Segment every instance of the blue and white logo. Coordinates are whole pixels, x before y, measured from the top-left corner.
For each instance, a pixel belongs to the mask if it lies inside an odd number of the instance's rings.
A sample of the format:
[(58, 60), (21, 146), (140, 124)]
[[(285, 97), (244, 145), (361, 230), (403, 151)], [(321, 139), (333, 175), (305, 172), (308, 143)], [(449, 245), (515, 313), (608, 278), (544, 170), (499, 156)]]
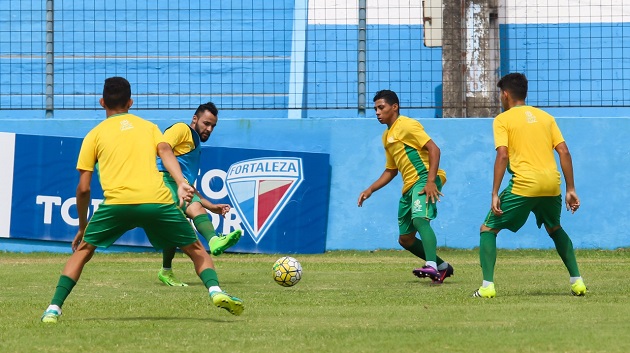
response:
[(246, 229), (257, 245), (278, 216), (304, 179), (302, 164), (302, 159), (295, 157), (267, 157), (244, 160), (232, 164), (227, 171), (226, 182), (229, 198), (237, 211)]

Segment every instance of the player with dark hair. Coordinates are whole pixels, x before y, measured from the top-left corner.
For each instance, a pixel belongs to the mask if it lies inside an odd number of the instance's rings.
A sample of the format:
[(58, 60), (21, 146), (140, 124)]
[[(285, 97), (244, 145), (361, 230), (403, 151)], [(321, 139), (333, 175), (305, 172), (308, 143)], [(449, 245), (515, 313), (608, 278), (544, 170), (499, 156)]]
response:
[[(194, 190), (185, 179), (169, 144), (165, 142), (159, 129), (155, 124), (127, 112), (133, 103), (129, 81), (121, 77), (113, 77), (105, 80), (101, 105), (105, 109), (107, 118), (90, 131), (84, 138), (78, 158), (77, 169), (80, 175), (76, 193), (79, 229), (72, 243), (73, 252), (64, 267), (51, 302), (40, 320), (45, 323), (56, 323), (62, 312), (61, 307), (79, 279), (84, 267), (92, 257), (97, 246), (109, 247), (127, 231), (139, 227), (143, 229), (152, 245), (157, 249), (179, 247), (192, 259), (197, 273), (206, 287), (214, 305), (239, 316), (244, 308), (242, 301), (223, 292), (220, 287), (212, 259), (198, 240), (194, 230), (176, 203), (156, 167), (156, 156), (161, 156), (164, 165), (178, 186), (177, 193), (180, 204), (191, 200)], [(98, 161), (99, 167), (99, 177), (105, 200), (94, 213), (88, 223), (87, 215), (90, 202), (90, 186), (93, 172)]]
[[(508, 229), (515, 233), (523, 226), (531, 212), (535, 215), (538, 228), (544, 225), (570, 275), (571, 293), (578, 296), (585, 295), (587, 289), (580, 274), (572, 242), (560, 223), (562, 200), (560, 188), (561, 180), (553, 152), (557, 152), (566, 184), (565, 202), (567, 209), (574, 213), (581, 205), (575, 190), (572, 160), (569, 150), (554, 118), (543, 110), (525, 104), (528, 87), (528, 82), (524, 74), (512, 73), (501, 78), (497, 85), (500, 89), (500, 98), (504, 111), (494, 119), (493, 126), (496, 154), (492, 192), (491, 209), (480, 229), (480, 259), (483, 275), (483, 282), (481, 287), (473, 293), (474, 297), (491, 298), (497, 296), (493, 280), (496, 258), (496, 237), (500, 230)], [(512, 176), (506, 188), (499, 194), (499, 190), (506, 168)]]
[[(386, 159), (385, 170), (376, 181), (360, 194), (358, 201), (358, 207), (376, 191), (388, 184), (400, 171), (404, 183), (398, 211), (399, 244), (414, 255), (426, 261), (425, 265), (412, 271), (419, 278), (430, 277), (434, 283), (442, 283), (445, 278), (453, 275), (453, 267), (436, 255), (437, 238), (429, 222), (437, 217), (437, 205), (442, 187), (446, 181), (446, 173), (439, 168), (440, 150), (418, 121), (399, 114), (399, 98), (392, 90), (380, 90), (373, 98), (377, 119), (382, 124), (386, 124), (388, 128), (384, 132), (382, 136)], [(417, 231), (420, 235), (420, 240), (415, 236)]]
[[(171, 147), (180, 165), (184, 176), (190, 184), (194, 186), (199, 170), (201, 151), (201, 142), (206, 142), (218, 123), (218, 108), (211, 102), (199, 105), (196, 110), (189, 125), (183, 122), (175, 123), (164, 131), (164, 139)], [(227, 235), (216, 235), (214, 227), (205, 209), (213, 213), (223, 215), (230, 211), (230, 206), (226, 204), (215, 204), (195, 193), (191, 202), (184, 205), (183, 209), (185, 213), (193, 222), (197, 231), (207, 240), (212, 255), (217, 256), (238, 242), (243, 232), (239, 229), (234, 231)], [(164, 248), (163, 253), (163, 261), (162, 268), (158, 273), (158, 279), (169, 286), (187, 286), (187, 284), (180, 281), (176, 278), (172, 270), (172, 262), (177, 248)], [(157, 163), (159, 171), (163, 172), (165, 185), (170, 188), (174, 198), (177, 197), (177, 185), (166, 169), (161, 159), (159, 157)]]

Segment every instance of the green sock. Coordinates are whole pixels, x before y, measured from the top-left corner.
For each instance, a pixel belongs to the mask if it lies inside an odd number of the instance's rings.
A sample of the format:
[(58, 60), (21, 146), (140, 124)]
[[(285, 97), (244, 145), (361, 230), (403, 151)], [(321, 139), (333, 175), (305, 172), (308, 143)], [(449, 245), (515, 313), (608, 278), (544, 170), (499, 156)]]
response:
[(195, 217), (193, 220), (195, 227), (200, 234), (205, 238), (208, 243), (211, 238), (215, 236), (216, 234), (214, 227), (211, 221), (207, 215), (203, 214)]
[(51, 305), (56, 305), (61, 307), (73, 288), (76, 284), (76, 281), (69, 277), (64, 275), (61, 275), (58, 282), (54, 295), (51, 301)]
[(414, 226), (420, 235), (423, 246), (426, 261), (435, 261), (437, 264), (437, 258), (436, 251), (437, 241), (436, 236), (433, 230), (430, 225), (429, 221), (423, 218), (416, 217), (412, 221)]
[(554, 242), (556, 249), (562, 260), (568, 270), (571, 277), (580, 277), (580, 274), (572, 242), (568, 235), (563, 229), (564, 228), (559, 228), (550, 235), (550, 236)]
[(199, 276), (206, 287), (206, 288), (210, 288), (212, 286), (219, 286), (219, 283), (217, 274), (215, 270), (211, 268), (207, 268), (201, 272)]
[(166, 248), (164, 249), (163, 250), (163, 268), (171, 268), (172, 266), (172, 261), (175, 256), (176, 250), (176, 248)]
[(483, 276), (483, 280), (490, 282), (493, 282), (493, 278), (496, 261), (497, 254), (496, 243), (496, 234), (490, 231), (480, 232), (480, 247), (479, 252), (480, 258), (480, 262), (482, 269)]
[[(421, 240), (417, 238), (415, 238), (415, 240), (411, 247), (405, 249), (407, 250), (416, 256), (423, 260), (426, 260), (425, 256), (424, 247)], [(436, 255), (436, 262), (439, 267), (445, 261)]]

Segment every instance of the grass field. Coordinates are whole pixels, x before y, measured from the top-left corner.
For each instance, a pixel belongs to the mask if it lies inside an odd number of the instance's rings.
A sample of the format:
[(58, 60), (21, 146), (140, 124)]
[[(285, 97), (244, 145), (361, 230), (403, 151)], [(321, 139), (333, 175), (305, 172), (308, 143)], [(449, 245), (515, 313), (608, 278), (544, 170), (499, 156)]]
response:
[(439, 254), (455, 266), (455, 275), (439, 287), (413, 277), (410, 270), (420, 264), (404, 251), (332, 252), (320, 255), (296, 255), (304, 270), (303, 280), (296, 287), (285, 288), (275, 284), (271, 276), (271, 266), (279, 255), (245, 255), (227, 254), (215, 259), (222, 286), (225, 290), (244, 299), (247, 308), (242, 316), (236, 317), (212, 306), (205, 289), (193, 272), (192, 263), (178, 254), (174, 268), (180, 278), (190, 283), (189, 287), (174, 288), (162, 285), (155, 277), (162, 261), (160, 254), (96, 254), (64, 306), (64, 312), (57, 325), (44, 325), (38, 321), (51, 297), (61, 269), (68, 255), (0, 253), (0, 352), (354, 352), (630, 352), (630, 250), (578, 251), (578, 260), (589, 291), (585, 297), (572, 297), (569, 292), (568, 275), (555, 251), (499, 251), (496, 277), (497, 299), (482, 299), (469, 297), (482, 281), (476, 251), (440, 249)]

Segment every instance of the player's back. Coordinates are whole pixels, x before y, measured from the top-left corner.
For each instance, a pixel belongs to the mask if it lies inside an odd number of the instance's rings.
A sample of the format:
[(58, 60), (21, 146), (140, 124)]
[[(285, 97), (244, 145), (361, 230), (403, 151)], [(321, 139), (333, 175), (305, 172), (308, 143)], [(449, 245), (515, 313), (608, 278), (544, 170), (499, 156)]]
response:
[(163, 141), (162, 135), (157, 125), (131, 114), (125, 113), (110, 116), (91, 131), (86, 137), (94, 140), (95, 155), (99, 165), (100, 180), (104, 193), (106, 204), (166, 203), (173, 202), (169, 191), (164, 185), (155, 163), (158, 143)]
[(554, 155), (554, 148), (564, 140), (554, 118), (543, 110), (529, 106), (518, 106), (512, 108), (496, 117), (493, 125), (495, 132), (495, 143), (497, 148), (502, 145), (508, 147), (509, 165), (510, 171), (513, 175), (514, 187), (513, 192), (525, 196), (553, 196), (559, 194), (560, 178)]

